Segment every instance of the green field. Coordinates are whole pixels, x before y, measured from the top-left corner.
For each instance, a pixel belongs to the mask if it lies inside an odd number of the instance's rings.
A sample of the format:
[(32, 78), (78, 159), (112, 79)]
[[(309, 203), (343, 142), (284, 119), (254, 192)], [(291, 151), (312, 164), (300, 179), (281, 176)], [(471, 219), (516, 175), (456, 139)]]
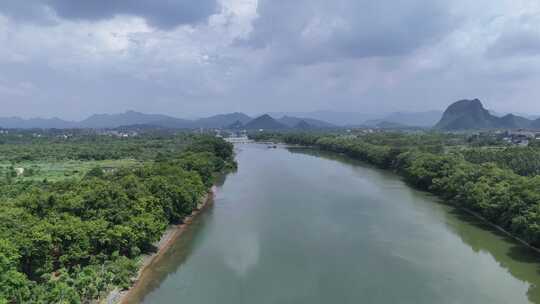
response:
[[(30, 161), (17, 163), (5, 162), (0, 162), (0, 174), (3, 176), (11, 175), (13, 179), (24, 181), (41, 181), (45, 179), (49, 181), (57, 181), (69, 178), (82, 178), (91, 168), (99, 167), (107, 171), (113, 171), (118, 168), (129, 167), (134, 166), (141, 163), (133, 159), (119, 159), (117, 160), (83, 161), (77, 160), (55, 161)], [(14, 171), (19, 168), (24, 169), (24, 173), (18, 174)]]

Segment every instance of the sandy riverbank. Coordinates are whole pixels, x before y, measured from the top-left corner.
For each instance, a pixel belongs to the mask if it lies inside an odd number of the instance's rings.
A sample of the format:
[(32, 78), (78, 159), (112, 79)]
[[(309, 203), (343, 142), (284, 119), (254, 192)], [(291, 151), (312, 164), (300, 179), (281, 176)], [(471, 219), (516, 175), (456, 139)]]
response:
[(134, 283), (130, 289), (122, 291), (118, 289), (113, 290), (108, 296), (99, 302), (101, 304), (126, 304), (129, 297), (130, 292), (138, 287), (148, 269), (150, 269), (152, 265), (158, 262), (163, 255), (171, 246), (183, 233), (197, 215), (206, 208), (215, 195), (216, 189), (214, 185), (209, 192), (201, 201), (197, 207), (190, 216), (186, 217), (181, 225), (174, 225), (169, 227), (158, 242), (155, 244), (157, 251), (153, 254), (144, 256), (140, 266), (140, 268), (134, 281)]

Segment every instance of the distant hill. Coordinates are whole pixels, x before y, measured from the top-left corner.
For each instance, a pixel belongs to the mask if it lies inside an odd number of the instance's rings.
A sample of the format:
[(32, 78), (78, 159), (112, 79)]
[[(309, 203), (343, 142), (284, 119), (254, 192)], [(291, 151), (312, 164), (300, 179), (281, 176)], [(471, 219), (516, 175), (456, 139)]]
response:
[[(474, 100), (462, 100), (450, 105), (442, 115), (437, 111), (411, 113), (396, 112), (384, 116), (374, 117), (374, 114), (364, 114), (352, 112), (338, 112), (326, 111), (295, 113), (299, 115), (292, 115), (280, 113), (266, 114), (253, 119), (246, 114), (237, 112), (212, 116), (193, 120), (183, 119), (161, 114), (148, 114), (132, 111), (114, 114), (95, 114), (81, 121), (69, 121), (56, 118), (39, 118), (25, 119), (17, 117), (0, 117), (0, 128), (29, 129), (35, 128), (48, 129), (59, 129), (82, 128), (105, 129), (134, 126), (149, 128), (153, 127), (171, 129), (218, 128), (241, 129), (315, 129), (345, 127), (365, 127), (396, 128), (429, 127), (438, 116), (443, 116), (434, 128), (442, 130), (456, 130), (502, 128), (506, 129), (527, 128), (540, 129), (540, 119), (533, 120), (514, 114), (510, 114), (499, 117), (486, 110), (478, 99)], [(365, 124), (366, 117), (371, 117)], [(275, 120), (272, 116), (281, 118)]]
[[(335, 126), (358, 125), (362, 125), (365, 121), (375, 119), (381, 118), (383, 116), (379, 114), (356, 112), (347, 112), (325, 111), (315, 111), (311, 112), (277, 112), (267, 113), (273, 117), (280, 117), (287, 116), (301, 118), (306, 119), (306, 118), (313, 119), (326, 122), (331, 124)], [(307, 119), (306, 121), (306, 122), (310, 123)]]
[[(525, 118), (529, 120), (535, 120), (540, 119), (540, 115), (533, 114), (527, 113), (514, 112), (513, 115), (519, 116)], [(489, 110), (490, 114), (491, 114), (498, 117), (502, 117), (506, 115), (508, 114), (506, 114), (500, 113), (495, 111)]]
[(372, 126), (376, 126), (382, 122), (405, 126), (426, 127), (431, 127), (435, 126), (442, 116), (443, 112), (441, 111), (428, 111), (424, 112), (397, 112), (387, 115), (382, 118), (378, 119), (369, 120), (365, 122), (365, 125)]
[(512, 114), (508, 114), (504, 116), (499, 118), (497, 123), (499, 127), (511, 129), (524, 128), (529, 128), (531, 125), (532, 121), (526, 118)]
[(247, 115), (243, 113), (235, 112), (236, 113), (222, 114), (213, 116), (206, 118), (202, 118), (195, 121), (194, 123), (197, 127), (210, 128), (223, 128), (231, 125), (237, 122), (244, 124), (253, 119)]
[(493, 115), (483, 107), (482, 103), (477, 99), (472, 100), (460, 100), (450, 105), (443, 114), (441, 119), (435, 127), (438, 129), (447, 130), (483, 129), (494, 128), (496, 127), (497, 123), (496, 123), (499, 118)]
[(304, 120), (302, 120), (297, 123), (297, 124), (293, 126), (294, 129), (303, 130), (309, 130), (316, 129), (317, 127), (310, 124)]
[[(292, 117), (304, 119), (307, 123), (314, 124), (307, 119), (313, 119), (331, 124), (333, 127), (340, 126), (342, 127), (347, 126), (349, 127), (354, 126), (375, 126), (379, 123), (385, 121), (409, 126), (432, 127), (439, 121), (442, 115), (442, 111), (407, 112), (383, 113), (344, 112), (328, 111), (314, 111), (312, 112), (279, 112), (267, 113), (273, 117)], [(286, 123), (280, 119), (281, 122), (293, 127), (294, 124)]]
[(460, 100), (450, 105), (443, 114), (443, 116), (435, 127), (436, 129), (447, 130), (489, 129), (507, 128), (511, 129), (518, 128), (527, 128), (533, 125), (531, 121), (525, 118), (511, 114), (506, 115), (502, 117), (498, 117), (491, 114), (488, 110), (484, 108), (480, 100), (476, 99), (471, 100)]
[(267, 114), (258, 117), (250, 121), (244, 125), (244, 128), (250, 130), (262, 129), (267, 130), (277, 130), (284, 129), (288, 128), (288, 126), (279, 122)]
[(333, 128), (338, 127), (335, 125), (321, 120), (310, 118), (302, 118), (290, 116), (284, 116), (277, 120), (283, 124), (288, 126), (294, 128), (299, 125), (302, 121), (303, 122), (307, 124), (312, 128)]
[(226, 125), (226, 129), (237, 130), (244, 129), (244, 124), (240, 121), (238, 120), (233, 123), (227, 126)]
[(530, 128), (537, 129), (535, 130), (540, 130), (540, 118), (537, 119), (533, 121), (531, 121), (530, 126)]
[(67, 121), (57, 118), (52, 118), (48, 119), (40, 118), (24, 119), (17, 117), (4, 117), (0, 119), (0, 127), (6, 128), (23, 129), (41, 128), (52, 129), (54, 128), (59, 129), (64, 129), (73, 128), (77, 126), (76, 122)]
[(0, 118), (0, 127), (6, 128), (23, 129), (39, 128), (44, 129), (59, 128), (57, 129), (80, 128), (84, 128), (101, 129), (134, 126), (157, 127), (175, 129), (200, 128), (220, 128), (225, 127), (237, 121), (242, 123), (246, 123), (252, 119), (243, 113), (238, 113), (222, 114), (195, 120), (188, 120), (160, 114), (148, 114), (132, 111), (114, 114), (95, 114), (79, 122), (69, 121), (62, 120), (58, 118), (45, 119), (41, 118), (25, 119), (17, 117), (10, 117)]
[(171, 128), (187, 128), (192, 126), (192, 122), (187, 120), (180, 119), (165, 115), (159, 114), (148, 114), (132, 111), (126, 111), (128, 112), (117, 114), (95, 114), (77, 124), (80, 128), (114, 128), (122, 126), (135, 125), (153, 125)]
[(404, 129), (413, 128), (413, 126), (406, 125), (394, 122), (386, 121), (381, 121), (374, 126), (381, 129)]
[(291, 128), (301, 130), (310, 130), (326, 128), (333, 127), (337, 127), (333, 125), (322, 121), (311, 119), (305, 119), (287, 116), (285, 116), (280, 119), (276, 119), (266, 114), (251, 120), (245, 124), (238, 120), (231, 124), (226, 127), (227, 129), (231, 129), (235, 130), (244, 129), (256, 130), (260, 129), (269, 130), (279, 130)]

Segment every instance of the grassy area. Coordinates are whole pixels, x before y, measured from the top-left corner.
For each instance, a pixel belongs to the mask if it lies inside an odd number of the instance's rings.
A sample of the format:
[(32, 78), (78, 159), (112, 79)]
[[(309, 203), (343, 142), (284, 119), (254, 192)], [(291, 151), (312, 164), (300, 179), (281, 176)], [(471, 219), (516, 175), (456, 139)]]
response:
[(85, 175), (90, 170), (95, 167), (100, 167), (104, 169), (112, 169), (133, 166), (139, 164), (140, 162), (133, 159), (121, 159), (117, 160), (83, 161), (77, 160), (55, 161), (31, 161), (16, 163), (5, 162), (0, 162), (0, 175), (5, 176), (16, 170), (20, 168), (24, 169), (24, 173), (20, 174), (13, 178), (17, 180), (40, 181), (46, 179), (49, 181), (57, 181), (68, 178), (79, 178)]

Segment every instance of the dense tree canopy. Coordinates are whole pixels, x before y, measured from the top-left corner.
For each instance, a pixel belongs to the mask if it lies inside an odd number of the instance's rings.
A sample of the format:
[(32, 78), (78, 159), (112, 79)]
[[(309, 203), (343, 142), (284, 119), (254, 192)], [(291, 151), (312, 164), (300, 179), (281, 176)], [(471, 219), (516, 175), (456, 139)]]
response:
[(502, 168), (512, 169), (517, 174), (526, 176), (539, 175), (540, 173), (540, 149), (531, 147), (508, 147), (510, 148), (494, 149), (479, 148), (473, 149), (467, 149), (462, 152), (466, 160), (473, 163), (479, 164), (491, 162), (495, 163)]
[[(86, 303), (101, 296), (113, 287), (125, 288), (131, 286), (131, 281), (138, 268), (137, 263), (139, 255), (155, 250), (154, 246), (169, 224), (179, 223), (196, 208), (209, 189), (217, 173), (235, 166), (232, 146), (219, 139), (208, 136), (181, 135), (167, 138), (138, 139), (128, 143), (105, 138), (105, 143), (92, 143), (95, 138), (79, 138), (77, 143), (52, 145), (52, 147), (41, 147), (44, 143), (12, 143), (0, 148), (7, 153), (4, 157), (12, 157), (20, 151), (30, 151), (31, 157), (80, 158), (83, 150), (87, 157), (113, 157), (117, 155), (139, 157), (144, 160), (140, 165), (109, 171), (98, 168), (91, 169), (82, 179), (68, 179), (56, 182), (33, 182), (10, 180), (3, 180), (0, 210), (0, 303)], [(147, 151), (145, 156), (138, 155), (141, 151)], [(107, 151), (104, 147), (111, 147), (112, 151)]]

